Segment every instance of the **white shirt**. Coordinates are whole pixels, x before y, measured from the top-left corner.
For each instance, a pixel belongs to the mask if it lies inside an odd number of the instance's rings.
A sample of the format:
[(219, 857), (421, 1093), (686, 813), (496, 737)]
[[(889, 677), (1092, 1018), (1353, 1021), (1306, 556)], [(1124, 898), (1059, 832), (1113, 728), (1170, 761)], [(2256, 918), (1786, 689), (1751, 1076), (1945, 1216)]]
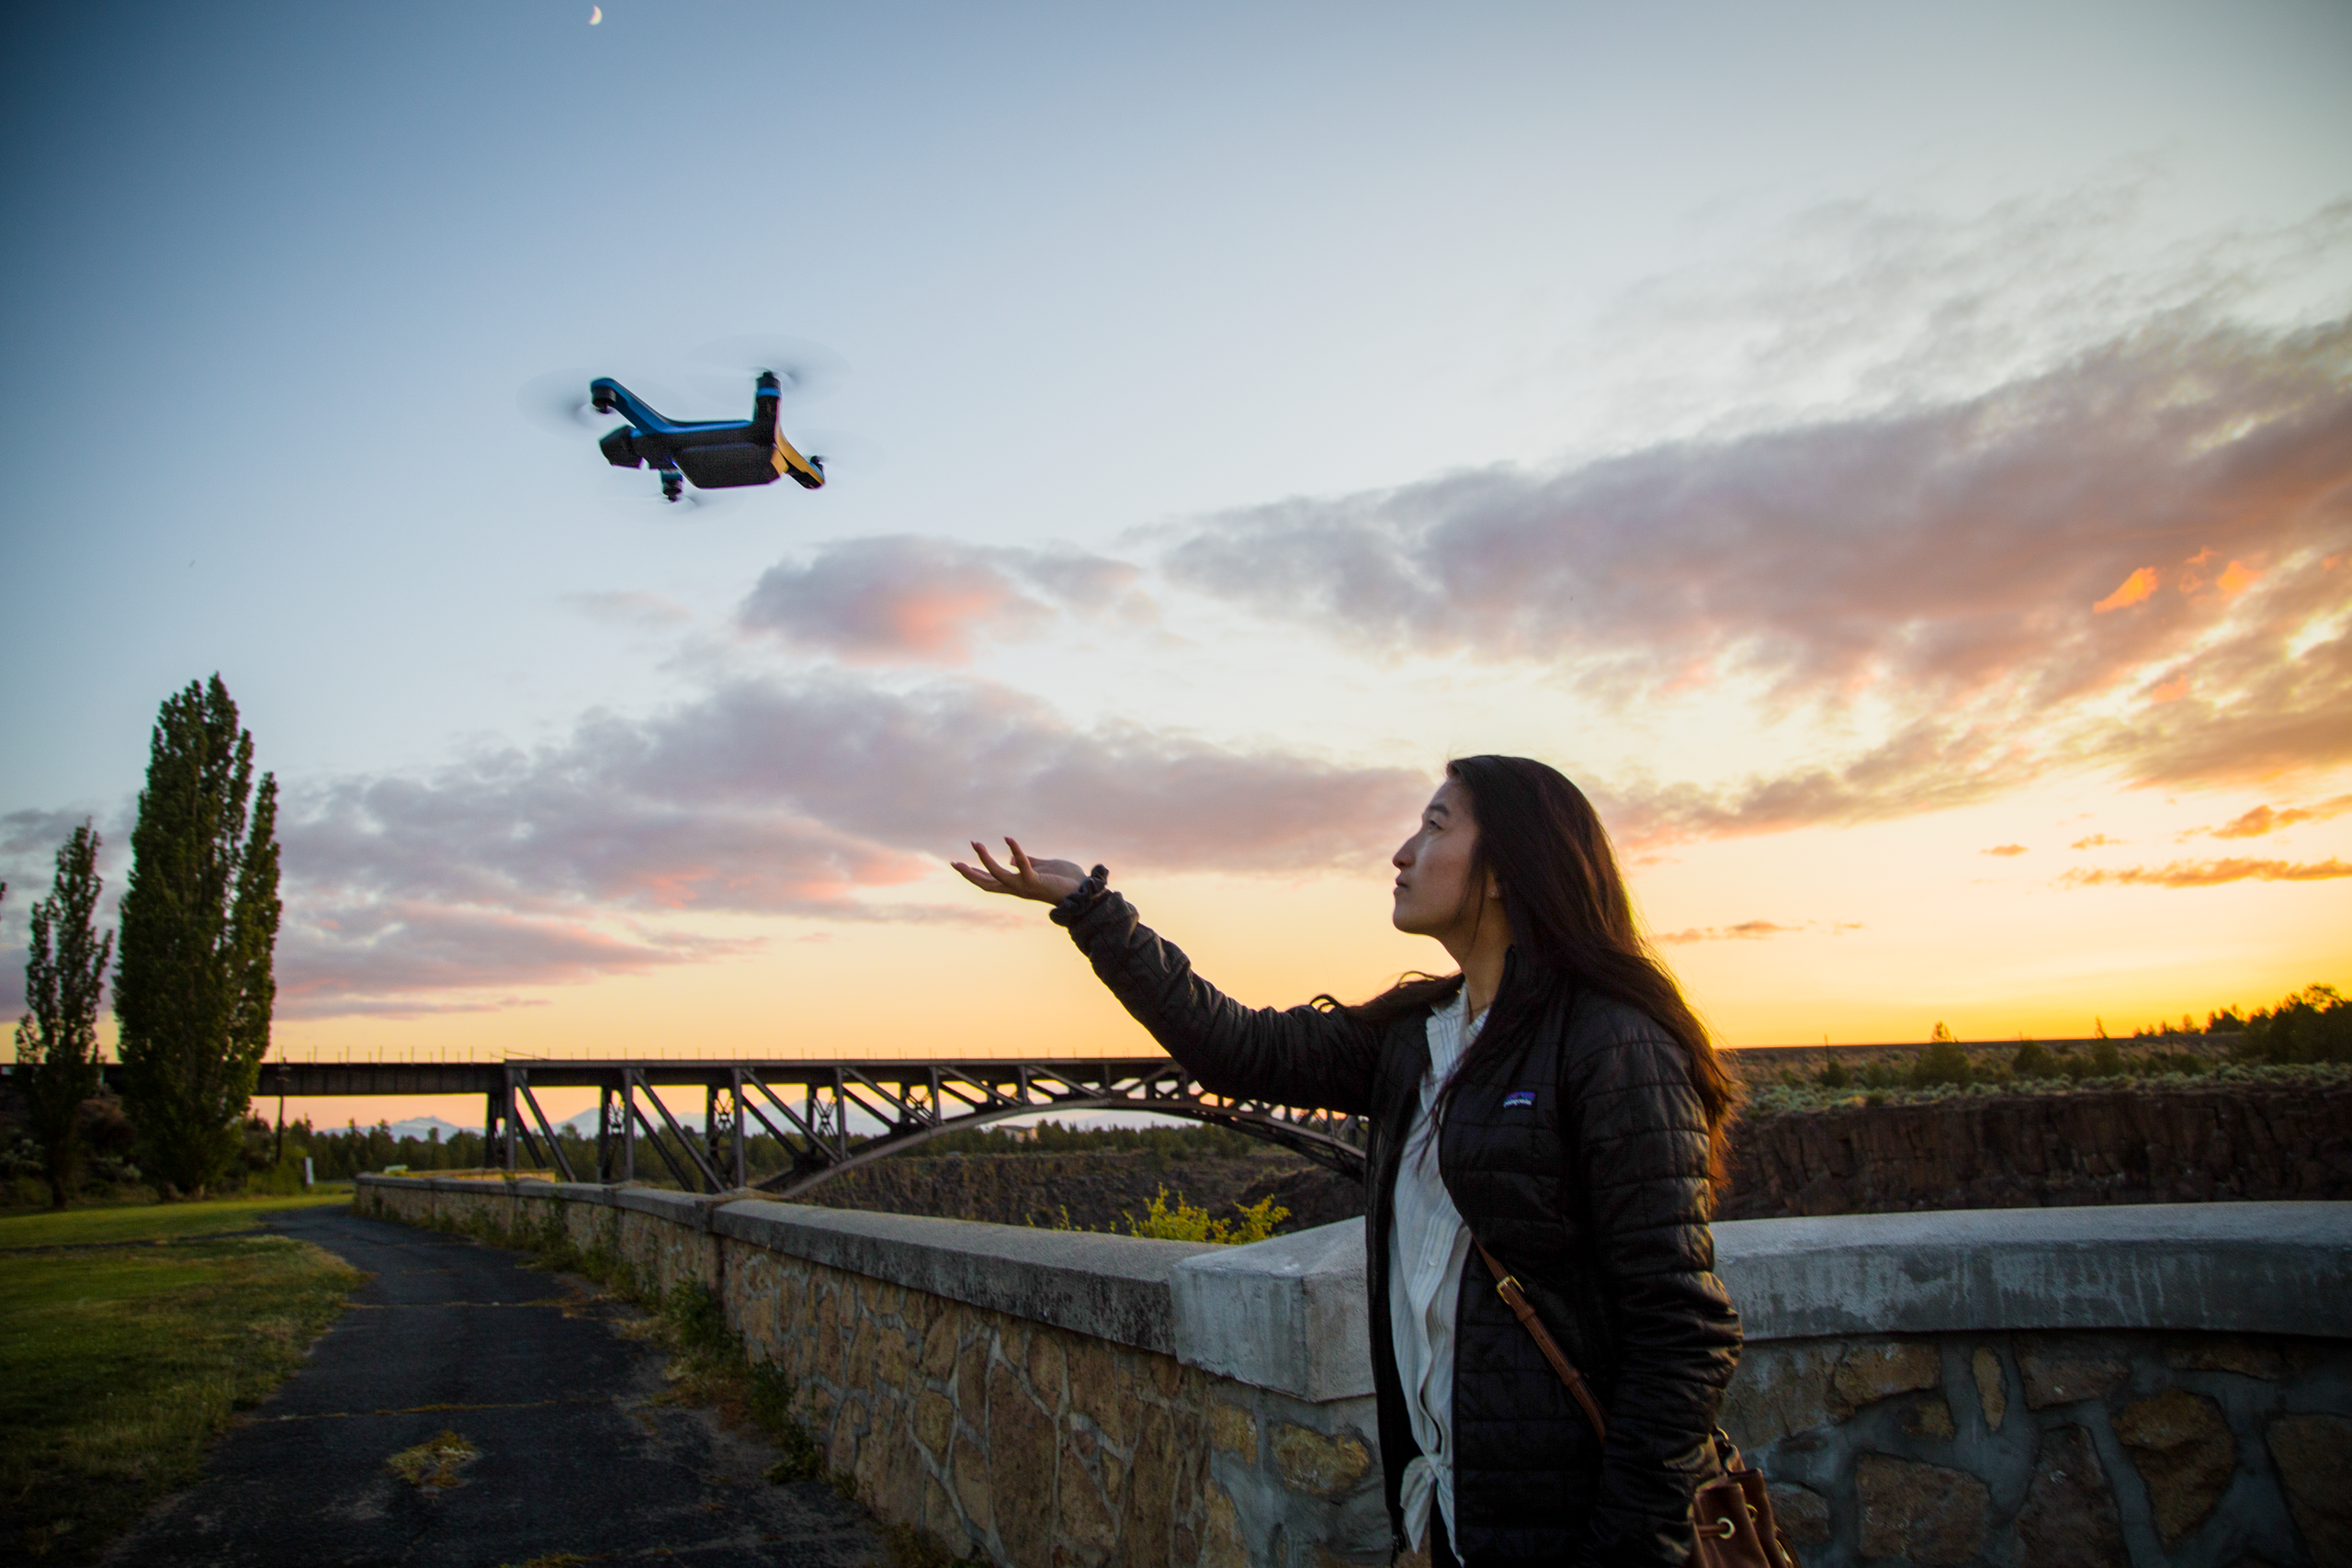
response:
[(1388, 1264), (1388, 1301), (1393, 1345), (1419, 1455), (1408, 1464), (1402, 1481), (1407, 1540), (1417, 1548), (1426, 1536), (1432, 1497), (1442, 1513), (1450, 1540), (1459, 1540), (1454, 1526), (1452, 1414), (1455, 1318), (1461, 1277), (1474, 1241), (1441, 1179), (1430, 1119), (1437, 1094), (1484, 1021), (1484, 1015), (1465, 1028), (1466, 995), (1458, 991), (1452, 1001), (1430, 1015), (1427, 1026), (1430, 1063), (1396, 1181)]

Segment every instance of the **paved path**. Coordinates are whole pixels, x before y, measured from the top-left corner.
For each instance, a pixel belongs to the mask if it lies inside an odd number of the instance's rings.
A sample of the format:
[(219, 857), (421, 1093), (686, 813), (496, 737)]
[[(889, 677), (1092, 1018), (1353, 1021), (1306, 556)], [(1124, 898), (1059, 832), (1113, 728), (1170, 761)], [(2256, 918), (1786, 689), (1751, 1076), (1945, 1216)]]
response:
[[(219, 1444), (196, 1486), (162, 1506), (108, 1555), (109, 1562), (155, 1568), (201, 1564), (296, 1568), (389, 1564), (493, 1568), (568, 1552), (593, 1561), (855, 1568), (879, 1556), (880, 1543), (865, 1514), (817, 1482), (772, 1486), (761, 1475), (775, 1454), (750, 1438), (723, 1431), (709, 1413), (662, 1404), (662, 1359), (615, 1330), (633, 1314), (560, 1276), (523, 1268), (521, 1255), (333, 1208), (288, 1212), (276, 1224), (371, 1274), (301, 1368)], [(417, 1487), (394, 1473), (387, 1460), (452, 1429), (481, 1451), (447, 1488)]]

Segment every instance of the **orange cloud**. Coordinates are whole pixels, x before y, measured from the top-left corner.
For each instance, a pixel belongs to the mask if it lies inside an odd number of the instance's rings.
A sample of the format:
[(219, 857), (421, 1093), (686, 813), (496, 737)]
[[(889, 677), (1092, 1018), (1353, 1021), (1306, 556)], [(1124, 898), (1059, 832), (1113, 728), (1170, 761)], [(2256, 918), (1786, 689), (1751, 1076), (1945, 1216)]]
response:
[(2233, 595), (2250, 586), (2258, 580), (2260, 574), (2245, 567), (2240, 561), (2233, 559), (2215, 584), (2224, 595)]
[(2177, 862), (2159, 868), (2133, 867), (2111, 871), (2070, 871), (2059, 879), (2059, 886), (2082, 886), (2103, 885), (2184, 887), (2213, 886), (2245, 880), (2273, 881), (2312, 881), (2352, 877), (2352, 866), (2333, 856), (2324, 862), (2299, 863), (2278, 860), (2227, 859), (2209, 862)]
[(2211, 830), (2211, 836), (2222, 839), (2238, 839), (2262, 836), (2302, 822), (2322, 820), (2342, 814), (2352, 807), (2352, 795), (2342, 795), (2311, 807), (2292, 807), (2278, 812), (2267, 804), (2256, 807), (2221, 828)]
[(2166, 703), (2176, 701), (2187, 694), (2188, 688), (2188, 678), (2183, 673), (2151, 689), (2148, 699), (2154, 703)]
[(2075, 841), (2069, 847), (2077, 852), (2097, 847), (2124, 844), (2125, 840), (2111, 839), (2103, 834), (2094, 834), (2086, 838)]
[(1981, 854), (1997, 857), (2013, 857), (2029, 852), (2028, 847), (2018, 843), (2010, 843), (1979, 851)]
[(2101, 614), (2132, 605), (2147, 600), (2155, 592), (2159, 585), (2159, 576), (2153, 567), (2143, 566), (2134, 570), (2111, 594), (2093, 605), (2094, 614)]

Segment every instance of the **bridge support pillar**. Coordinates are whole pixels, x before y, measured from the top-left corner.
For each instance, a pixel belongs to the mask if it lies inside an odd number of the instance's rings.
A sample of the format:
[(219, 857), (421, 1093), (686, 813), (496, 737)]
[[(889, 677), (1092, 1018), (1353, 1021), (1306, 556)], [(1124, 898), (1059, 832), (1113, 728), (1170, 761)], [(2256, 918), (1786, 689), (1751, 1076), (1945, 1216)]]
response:
[(516, 1102), (512, 1068), (504, 1073), (500, 1096), (499, 1114), (503, 1123), (503, 1147), (502, 1153), (503, 1168), (511, 1174), (517, 1169)]
[(634, 1181), (635, 1176), (637, 1109), (634, 1096), (635, 1074), (633, 1070), (624, 1067), (622, 1075), (620, 1118), (622, 1134), (622, 1166), (620, 1180)]
[(731, 1166), (733, 1185), (740, 1190), (747, 1185), (745, 1130), (743, 1124), (743, 1071), (739, 1067), (732, 1070), (730, 1076), (730, 1090)]

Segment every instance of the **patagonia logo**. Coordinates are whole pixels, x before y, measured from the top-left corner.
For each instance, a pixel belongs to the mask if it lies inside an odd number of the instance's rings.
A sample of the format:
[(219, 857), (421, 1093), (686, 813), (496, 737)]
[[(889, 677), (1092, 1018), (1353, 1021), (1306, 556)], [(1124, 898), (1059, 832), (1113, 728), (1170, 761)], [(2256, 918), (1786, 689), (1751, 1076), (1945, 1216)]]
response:
[(1534, 1092), (1528, 1090), (1519, 1090), (1509, 1093), (1502, 1103), (1505, 1109), (1534, 1106), (1536, 1098)]

